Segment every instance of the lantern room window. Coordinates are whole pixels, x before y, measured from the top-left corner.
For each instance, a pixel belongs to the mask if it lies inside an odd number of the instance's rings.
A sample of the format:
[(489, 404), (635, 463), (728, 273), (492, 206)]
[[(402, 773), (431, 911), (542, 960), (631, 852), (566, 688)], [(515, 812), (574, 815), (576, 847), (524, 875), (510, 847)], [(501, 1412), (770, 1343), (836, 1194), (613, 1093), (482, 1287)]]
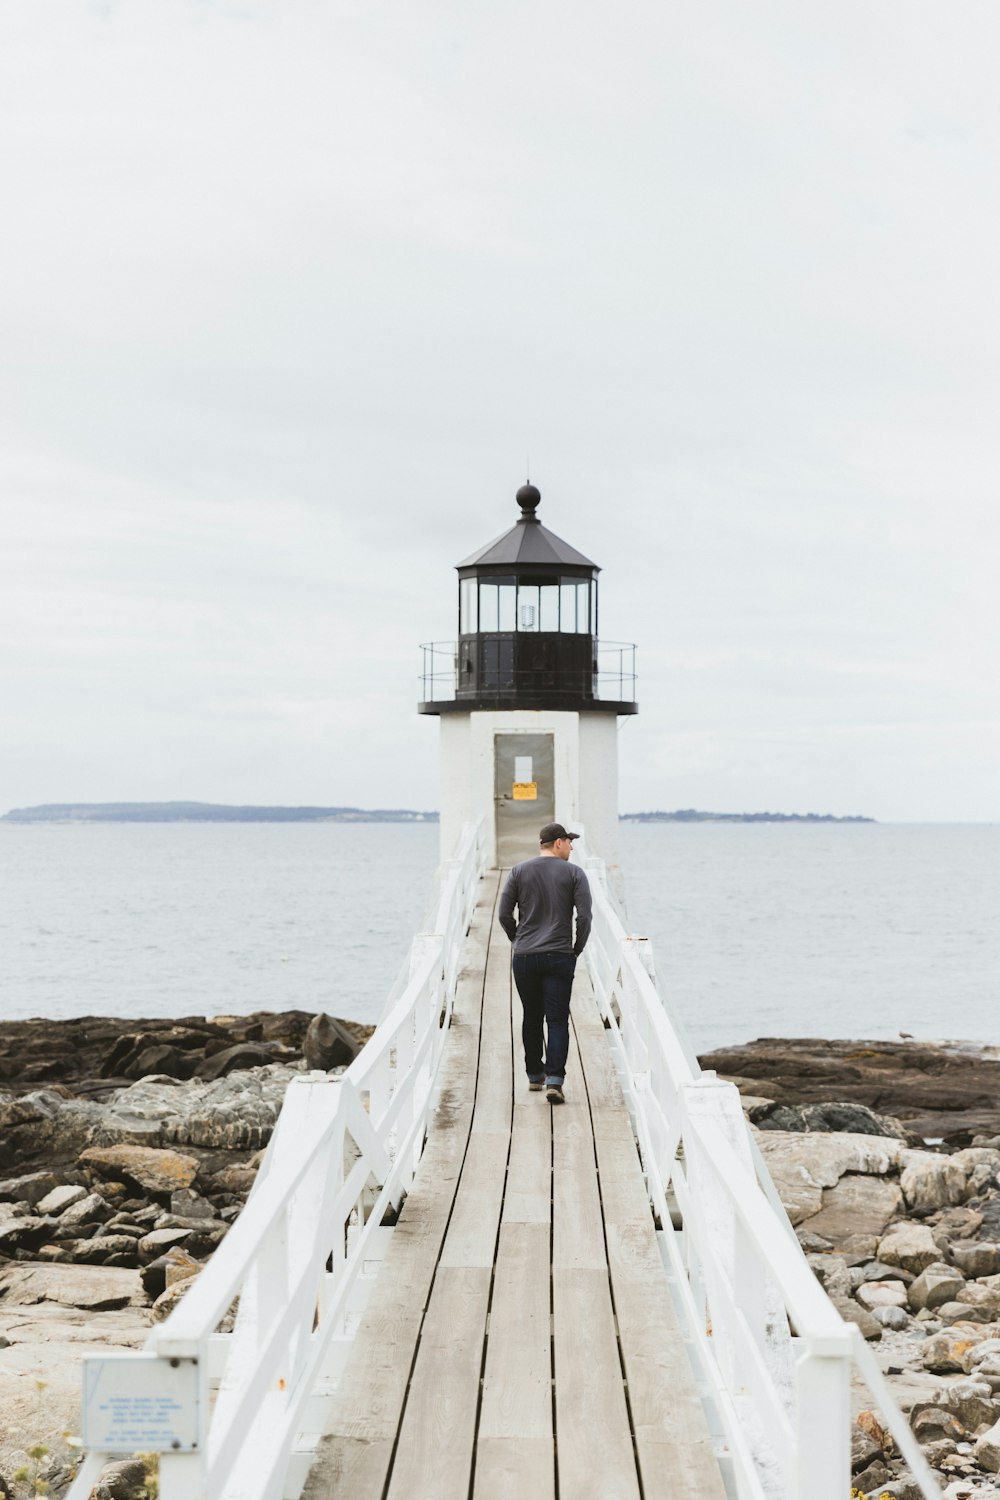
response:
[(510, 576), (483, 576), (461, 580), (460, 587), (460, 633), (464, 635), (503, 633), (596, 634), (596, 583), (586, 579), (554, 576), (520, 580)]

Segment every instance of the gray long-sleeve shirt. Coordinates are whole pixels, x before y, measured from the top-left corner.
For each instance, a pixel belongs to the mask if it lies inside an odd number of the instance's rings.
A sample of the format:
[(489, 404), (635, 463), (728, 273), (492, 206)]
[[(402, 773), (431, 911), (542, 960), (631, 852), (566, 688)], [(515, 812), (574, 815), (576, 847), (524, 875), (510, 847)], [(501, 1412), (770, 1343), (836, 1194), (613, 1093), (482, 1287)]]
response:
[[(514, 866), (510, 871), (501, 895), (498, 915), (500, 923), (513, 945), (515, 953), (562, 952), (580, 954), (585, 947), (591, 928), (592, 903), (588, 878), (581, 868), (556, 856), (539, 856)], [(574, 908), (576, 912), (576, 934), (574, 942), (573, 925)], [(516, 906), (518, 918), (513, 917)]]

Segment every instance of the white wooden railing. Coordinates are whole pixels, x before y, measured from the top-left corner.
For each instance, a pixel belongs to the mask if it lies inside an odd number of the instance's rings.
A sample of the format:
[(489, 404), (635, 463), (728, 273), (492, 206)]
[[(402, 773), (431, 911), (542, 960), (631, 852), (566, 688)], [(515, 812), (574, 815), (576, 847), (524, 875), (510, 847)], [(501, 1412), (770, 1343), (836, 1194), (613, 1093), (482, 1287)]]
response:
[(908, 1425), (857, 1328), (845, 1323), (820, 1286), (804, 1257), (745, 1119), (736, 1087), (699, 1068), (675, 1031), (656, 985), (650, 943), (628, 934), (601, 861), (580, 840), (575, 857), (587, 868), (594, 899), (594, 925), (585, 956), (628, 1104), (671, 1290), (719, 1446), (730, 1493), (740, 1500), (845, 1500), (850, 1492), (850, 1385), (852, 1364), (857, 1367), (926, 1500), (938, 1500), (940, 1492)]
[(140, 1451), (160, 1453), (160, 1500), (287, 1500), (301, 1489), (324, 1418), (326, 1402), (361, 1314), (395, 1217), (418, 1165), (457, 983), (462, 946), (472, 918), (484, 857), (483, 825), (466, 825), (456, 856), (442, 867), (431, 926), (412, 941), (408, 976), (373, 1036), (341, 1078), (309, 1073), (291, 1084), (253, 1191), (226, 1238), (177, 1307), (137, 1353), (84, 1361), (84, 1463), (67, 1500), (85, 1500), (108, 1457)]

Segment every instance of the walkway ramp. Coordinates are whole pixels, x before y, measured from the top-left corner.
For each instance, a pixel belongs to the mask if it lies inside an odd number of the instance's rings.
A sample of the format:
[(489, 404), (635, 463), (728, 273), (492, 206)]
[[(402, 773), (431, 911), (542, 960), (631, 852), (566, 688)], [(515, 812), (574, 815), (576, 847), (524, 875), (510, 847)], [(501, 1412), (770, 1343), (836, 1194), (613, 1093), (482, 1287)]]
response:
[(509, 943), (495, 919), (501, 872), (484, 879), (466, 950), (428, 1143), (355, 1338), (304, 1493), (304, 1500), (521, 1500), (635, 1500), (663, 1495), (722, 1500), (723, 1484), (670, 1299), (631, 1126), (588, 977), (580, 964), (573, 993), (571, 1049), (563, 1108), (527, 1089), (519, 1038), (520, 1004), (512, 986)]

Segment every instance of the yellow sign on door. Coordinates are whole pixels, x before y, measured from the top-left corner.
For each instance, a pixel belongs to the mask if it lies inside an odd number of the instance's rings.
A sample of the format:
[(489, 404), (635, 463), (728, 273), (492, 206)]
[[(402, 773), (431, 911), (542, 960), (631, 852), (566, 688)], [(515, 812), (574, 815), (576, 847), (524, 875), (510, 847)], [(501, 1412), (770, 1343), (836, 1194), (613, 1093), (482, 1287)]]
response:
[(533, 782), (513, 782), (513, 800), (537, 800), (537, 783)]

